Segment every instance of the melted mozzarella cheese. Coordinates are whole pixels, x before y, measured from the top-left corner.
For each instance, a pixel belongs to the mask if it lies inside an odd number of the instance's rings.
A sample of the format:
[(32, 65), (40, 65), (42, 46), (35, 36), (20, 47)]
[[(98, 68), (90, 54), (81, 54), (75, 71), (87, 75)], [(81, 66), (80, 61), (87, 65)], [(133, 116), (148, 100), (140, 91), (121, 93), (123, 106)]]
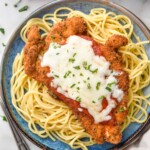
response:
[[(49, 77), (53, 77), (51, 84), (51, 86), (56, 87), (58, 92), (63, 94), (67, 97), (80, 102), (80, 106), (87, 109), (89, 113), (94, 117), (95, 123), (98, 123), (104, 121), (110, 120), (112, 118), (109, 115), (112, 109), (116, 107), (115, 101), (111, 99), (112, 96), (120, 102), (123, 96), (123, 90), (119, 89), (117, 84), (118, 82), (115, 76), (121, 72), (116, 72), (109, 69), (110, 64), (103, 56), (99, 56), (95, 55), (92, 46), (92, 42), (84, 39), (78, 36), (70, 36), (67, 40), (66, 45), (60, 45), (56, 43), (51, 43), (48, 50), (44, 55), (40, 66), (49, 66), (51, 71), (51, 72), (46, 75)], [(102, 106), (102, 101), (105, 98), (109, 104), (104, 110)], [(82, 110), (79, 108), (80, 112)]]

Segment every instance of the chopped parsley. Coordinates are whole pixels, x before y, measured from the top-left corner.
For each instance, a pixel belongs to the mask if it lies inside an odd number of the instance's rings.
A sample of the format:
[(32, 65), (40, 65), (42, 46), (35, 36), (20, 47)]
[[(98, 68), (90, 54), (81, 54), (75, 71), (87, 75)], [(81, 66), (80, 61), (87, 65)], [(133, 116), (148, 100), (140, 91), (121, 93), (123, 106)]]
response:
[(90, 70), (93, 74), (98, 72), (98, 68), (94, 70)]
[(0, 116), (2, 119), (2, 120), (7, 122), (7, 118), (4, 116)]
[(25, 6), (18, 10), (20, 12), (27, 11), (29, 7), (27, 4), (26, 6)]
[(4, 48), (6, 46), (3, 42), (2, 45)]
[(91, 86), (89, 82), (87, 85), (88, 90), (89, 89), (91, 89)]
[(52, 43), (53, 48), (56, 49), (61, 47), (62, 46), (56, 43)]
[(99, 97), (98, 100), (102, 100), (106, 97), (102, 95), (102, 96)]
[(90, 65), (92, 64), (88, 65), (87, 70), (91, 70), (90, 69), (92, 65)]
[(80, 96), (76, 97), (76, 100), (79, 102), (81, 102), (81, 98), (79, 97)]
[(93, 70), (91, 70), (91, 65), (92, 67), (91, 63), (89, 66), (87, 63), (87, 61), (84, 61), (83, 64), (83, 66), (85, 70), (89, 70), (92, 74), (93, 72), (93, 74), (98, 72), (98, 68), (97, 68)]
[(95, 103), (94, 99), (92, 102), (93, 103)]
[(80, 72), (80, 76), (83, 76), (82, 72), (81, 74)]
[(110, 82), (112, 83), (108, 83), (106, 89), (106, 91), (107, 89), (110, 93), (112, 90), (111, 86), (114, 84), (116, 84), (116, 82)]
[(87, 61), (84, 61), (83, 64), (84, 69), (87, 70)]
[(59, 55), (61, 53), (56, 53), (56, 55)]
[(18, 7), (19, 3), (23, 0), (18, 0), (14, 5), (14, 7)]
[(101, 84), (101, 82), (97, 82), (96, 86), (96, 90), (99, 90), (99, 88)]
[(6, 117), (5, 116), (1, 117), (3, 118), (3, 121), (7, 121)]
[(66, 72), (64, 76), (64, 78), (67, 78), (71, 73), (71, 71), (70, 70)]
[(118, 107), (118, 112), (123, 112), (124, 110), (123, 106), (122, 108), (121, 106), (119, 109)]
[(108, 87), (104, 88), (110, 92), (113, 90), (108, 86), (106, 86)]
[(90, 77), (88, 77), (87, 80), (90, 80)]
[(72, 88), (77, 84), (73, 84), (69, 87)]
[(80, 66), (74, 66), (76, 67), (72, 67), (75, 68), (77, 70), (81, 69), (80, 68)]
[(77, 90), (80, 90), (79, 86), (78, 88), (77, 86)]
[(73, 56), (74, 57), (78, 54), (76, 53), (74, 53)]
[(59, 76), (58, 75), (54, 75), (54, 77), (59, 78)]
[(109, 85), (107, 86), (113, 86), (111, 85), (116, 84), (116, 82), (112, 82), (107, 84)]
[(75, 59), (73, 58), (69, 58), (69, 62), (70, 62), (74, 63)]
[(0, 28), (0, 32), (3, 34), (5, 34), (5, 29), (4, 28)]

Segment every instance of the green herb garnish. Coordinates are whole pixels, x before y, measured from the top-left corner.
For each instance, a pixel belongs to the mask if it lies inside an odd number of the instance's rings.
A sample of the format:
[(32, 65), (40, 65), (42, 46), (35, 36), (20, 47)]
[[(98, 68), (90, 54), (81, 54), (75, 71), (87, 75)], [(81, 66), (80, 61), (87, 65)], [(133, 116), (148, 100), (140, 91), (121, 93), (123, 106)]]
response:
[(5, 34), (5, 29), (4, 28), (0, 28), (0, 32), (3, 34)]
[(101, 96), (97, 99), (100, 100), (101, 100), (105, 98), (105, 96)]
[(14, 7), (18, 7), (19, 3), (23, 0), (18, 0), (14, 5)]
[(87, 61), (84, 61), (83, 64), (84, 69), (87, 70)]
[(20, 12), (27, 11), (29, 7), (27, 4), (26, 6), (25, 6), (18, 10)]
[(90, 80), (90, 77), (88, 77), (87, 80)]
[(7, 121), (7, 120), (5, 116), (3, 116), (3, 121)]
[(84, 83), (86, 83), (86, 80), (83, 80)]
[(93, 74), (98, 72), (98, 68), (94, 70), (90, 70), (90, 72), (94, 73)]
[(6, 46), (3, 42), (2, 45), (3, 46), (5, 47)]
[(121, 106), (119, 109), (118, 107), (118, 112), (123, 112), (124, 110), (123, 106), (122, 108)]
[(7, 122), (7, 118), (4, 116), (0, 116), (2, 119), (2, 120)]
[(75, 59), (74, 58), (70, 58), (69, 61), (70, 62), (74, 63)]
[(89, 89), (91, 89), (91, 86), (89, 82), (87, 85), (88, 90)]
[(65, 73), (64, 78), (67, 78), (71, 73), (71, 71), (69, 71)]
[(8, 6), (7, 2), (6, 4), (5, 2), (5, 6)]
[(109, 87), (113, 85), (114, 84), (116, 84), (116, 82), (110, 82), (112, 83), (108, 83), (108, 85)]
[(77, 70), (81, 69), (80, 68), (80, 66), (74, 66), (76, 67), (72, 67), (75, 68)]
[(54, 77), (59, 78), (59, 76), (58, 75), (54, 75)]
[(94, 99), (92, 102), (93, 103), (95, 103)]
[(79, 102), (81, 102), (81, 98), (79, 97), (80, 96), (76, 97), (76, 100)]
[(110, 93), (112, 90), (111, 86), (114, 84), (116, 84), (116, 82), (110, 82), (112, 83), (108, 83), (106, 88)]
[(110, 92), (113, 90), (108, 86), (106, 86), (108, 87), (104, 88)]
[(80, 76), (83, 76), (82, 72), (81, 74), (80, 72)]
[(88, 69), (89, 71), (92, 65), (88, 65), (87, 71)]
[(69, 87), (72, 88), (77, 84), (73, 84)]
[(56, 43), (52, 43), (53, 48), (56, 49), (61, 47), (62, 46)]
[(96, 85), (96, 90), (100, 90), (99, 89), (101, 82), (98, 82)]
[(91, 63), (89, 66), (87, 63), (87, 61), (84, 61), (83, 64), (84, 69), (87, 70), (88, 70), (93, 73), (97, 73), (98, 72), (98, 68), (94, 70), (91, 70), (91, 65), (92, 67)]
[(78, 88), (77, 86), (77, 90), (80, 90), (79, 86)]
[(73, 56), (74, 57), (78, 54), (76, 53), (74, 53)]

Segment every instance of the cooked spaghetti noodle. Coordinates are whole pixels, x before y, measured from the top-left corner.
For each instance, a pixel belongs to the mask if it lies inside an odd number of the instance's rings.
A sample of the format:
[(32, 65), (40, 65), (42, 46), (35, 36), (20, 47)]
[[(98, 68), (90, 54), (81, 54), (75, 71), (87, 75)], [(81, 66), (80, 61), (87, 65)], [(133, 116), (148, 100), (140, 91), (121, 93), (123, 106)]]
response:
[[(121, 15), (117, 15), (112, 12), (108, 12), (102, 8), (96, 8), (91, 10), (90, 14), (85, 14), (79, 11), (75, 11), (69, 8), (61, 7), (52, 14), (46, 14), (41, 18), (36, 18), (30, 19), (21, 31), (20, 35), (21, 35), (23, 41), (27, 43), (27, 30), (33, 25), (38, 25), (43, 32), (41, 36), (46, 36), (53, 25), (54, 24), (60, 21), (64, 18), (70, 18), (76, 16), (82, 17), (86, 21), (88, 28), (87, 30), (89, 35), (96, 41), (100, 43), (104, 43), (108, 38), (114, 34), (119, 34), (125, 36), (129, 41), (128, 45), (119, 49), (120, 54), (121, 53), (125, 67), (125, 71), (128, 72), (130, 81), (128, 109), (129, 110), (127, 118), (122, 128), (122, 131), (132, 122), (142, 123), (145, 122), (148, 116), (147, 109), (150, 104), (148, 100), (149, 96), (145, 96), (142, 91), (143, 88), (148, 86), (150, 82), (150, 62), (146, 54), (145, 49), (143, 45), (149, 43), (149, 41), (141, 42), (137, 35), (133, 32), (133, 26), (131, 20), (127, 16)], [(26, 75), (24, 71), (23, 60), (23, 50), (22, 53), (17, 55), (14, 61), (13, 66), (13, 73), (11, 81), (11, 90), (12, 102), (14, 106), (19, 114), (28, 124), (30, 130), (37, 135), (43, 138), (50, 137), (53, 141), (56, 138), (68, 144), (73, 148), (78, 148), (87, 149), (86, 145), (87, 146), (92, 145), (95, 143), (90, 135), (86, 132), (70, 109), (62, 102), (55, 99), (51, 97), (47, 88), (43, 85), (32, 79)], [(131, 35), (136, 41), (134, 44), (132, 40)], [(68, 12), (64, 14), (58, 13), (62, 11)], [(83, 138), (87, 138), (87, 140), (82, 140)]]

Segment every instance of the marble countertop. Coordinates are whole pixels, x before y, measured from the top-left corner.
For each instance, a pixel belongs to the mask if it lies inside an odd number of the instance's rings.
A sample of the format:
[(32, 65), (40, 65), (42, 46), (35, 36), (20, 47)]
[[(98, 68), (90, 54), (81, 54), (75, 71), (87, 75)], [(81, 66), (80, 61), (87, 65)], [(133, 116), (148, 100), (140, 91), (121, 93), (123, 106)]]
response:
[[(4, 46), (2, 46), (2, 43), (8, 44), (7, 43), (10, 37), (19, 24), (32, 12), (41, 6), (51, 1), (52, 0), (23, 0), (17, 8), (14, 7), (14, 3), (16, 3), (16, 0), (1, 0), (0, 3), (0, 28), (3, 27), (5, 28), (5, 35), (0, 34), (0, 59), (1, 61), (1, 57), (4, 50)], [(141, 19), (147, 26), (150, 30), (150, 0), (111, 0), (127, 8)], [(7, 122), (2, 121), (1, 117), (0, 119), (0, 150), (17, 150), (17, 147), (14, 139)], [(127, 149), (132, 150), (136, 149), (140, 150), (146, 150), (150, 149), (150, 141), (149, 143), (150, 135), (150, 129), (149, 131), (145, 133), (143, 137), (138, 141)], [(29, 9), (24, 12), (20, 13), (19, 14), (18, 9), (25, 5), (29, 5)], [(32, 150), (38, 150), (40, 149), (27, 140), (31, 149)], [(2, 116), (4, 115), (2, 110), (0, 106), (0, 115)], [(5, 6), (5, 4), (6, 3), (9, 5)]]

